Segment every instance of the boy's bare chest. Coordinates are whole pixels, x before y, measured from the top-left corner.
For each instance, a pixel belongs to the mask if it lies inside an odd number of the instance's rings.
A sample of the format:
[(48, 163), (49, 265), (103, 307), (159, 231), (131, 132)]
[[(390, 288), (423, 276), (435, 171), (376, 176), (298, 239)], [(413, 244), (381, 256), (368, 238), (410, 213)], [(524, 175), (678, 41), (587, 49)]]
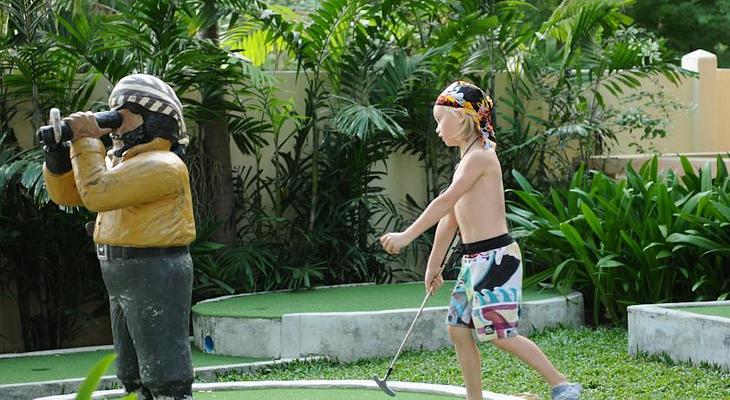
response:
[(464, 193), (455, 204), (454, 209), (456, 218), (462, 232), (470, 235), (489, 237), (493, 234), (492, 229), (502, 230), (504, 225), (505, 215), (503, 188), (501, 180), (484, 178), (475, 183), (474, 186)]

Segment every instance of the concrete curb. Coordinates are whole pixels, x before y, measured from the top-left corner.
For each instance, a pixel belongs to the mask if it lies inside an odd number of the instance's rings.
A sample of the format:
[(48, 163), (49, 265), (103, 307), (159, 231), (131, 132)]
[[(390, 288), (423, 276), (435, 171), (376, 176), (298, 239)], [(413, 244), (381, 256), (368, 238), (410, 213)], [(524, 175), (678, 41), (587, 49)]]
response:
[(667, 354), (673, 361), (683, 361), (697, 365), (704, 362), (716, 365), (730, 370), (730, 318), (692, 313), (677, 308), (692, 308), (706, 306), (730, 306), (730, 301), (714, 301), (710, 302), (670, 303), (628, 306), (628, 353), (634, 356), (641, 352), (653, 355)]
[[(262, 292), (246, 293), (222, 296), (214, 298), (203, 300), (196, 303), (195, 305), (222, 301), (234, 298), (254, 296), (264, 294), (292, 292), (297, 291), (293, 289), (282, 289), (278, 290)], [(339, 288), (355, 287), (364, 286), (368, 286), (375, 285), (375, 283), (354, 283), (352, 284), (347, 284), (327, 286), (319, 286), (306, 289), (307, 290), (323, 290)]]
[[(194, 391), (211, 391), (265, 389), (282, 388), (286, 389), (307, 388), (311, 389), (318, 388), (359, 389), (380, 390), (374, 381), (358, 380), (307, 380), (303, 381), (269, 381), (193, 384)], [(397, 392), (405, 392), (444, 395), (463, 398), (467, 395), (463, 387), (444, 385), (393, 381), (388, 383), (388, 387)], [(500, 394), (484, 391), (483, 395), (485, 400), (521, 400), (521, 397)], [(122, 389), (94, 392), (93, 398), (97, 399), (107, 395), (113, 397), (123, 395)], [(36, 400), (73, 400), (75, 395), (67, 394), (39, 398)]]
[[(30, 357), (54, 355), (69, 354), (89, 352), (99, 351), (114, 350), (113, 344), (109, 344), (107, 345), (88, 346), (48, 350), (14, 353), (6, 353), (0, 354), (0, 360), (24, 357)], [(189, 339), (192, 344), (194, 337), (190, 335)]]
[(113, 345), (100, 345), (98, 346), (92, 346), (69, 348), (59, 349), (17, 353), (6, 353), (0, 354), (0, 360), (7, 359), (25, 357), (30, 357), (54, 355), (65, 354), (71, 354), (75, 353), (99, 351), (112, 350), (114, 349)]
[[(49, 396), (70, 393), (75, 393), (85, 378), (74, 378), (69, 379), (39, 382), (35, 382), (0, 385), (0, 399), (5, 400), (26, 400), (45, 396)], [(280, 359), (280, 360), (235, 364), (200, 367), (194, 369), (196, 379), (207, 381), (215, 380), (217, 376), (233, 373), (237, 373), (242, 374), (251, 373), (259, 369), (295, 361), (295, 359)], [(122, 387), (116, 376), (111, 375), (102, 376), (99, 386), (101, 390)], [(305, 361), (321, 359), (321, 357), (311, 357), (307, 358), (299, 358), (299, 360)]]
[[(291, 358), (321, 355), (348, 362), (370, 357), (389, 356), (395, 353), (416, 312), (416, 308), (379, 311), (284, 314), (281, 319), (244, 318), (209, 316), (193, 313), (194, 344), (198, 349), (218, 354), (238, 356), (261, 357), (276, 359), (280, 357)], [(582, 293), (573, 292), (567, 295), (541, 300), (523, 302), (520, 320), (520, 332), (524, 335), (559, 325), (578, 327), (584, 322)], [(409, 350), (434, 350), (451, 345), (444, 323), (448, 306), (425, 308), (407, 344)]]

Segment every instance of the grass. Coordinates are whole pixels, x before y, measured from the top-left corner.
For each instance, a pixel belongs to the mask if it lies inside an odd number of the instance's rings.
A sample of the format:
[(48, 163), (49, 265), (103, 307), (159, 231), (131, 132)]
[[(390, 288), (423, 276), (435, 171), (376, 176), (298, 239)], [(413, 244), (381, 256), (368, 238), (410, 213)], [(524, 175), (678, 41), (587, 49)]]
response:
[[(198, 304), (193, 307), (193, 312), (201, 315), (277, 319), (286, 313), (369, 311), (419, 307), (425, 294), (423, 283), (409, 283), (360, 286), (263, 294), (233, 298), (221, 301)], [(429, 301), (428, 306), (447, 306), (454, 281), (449, 281)], [(540, 290), (536, 288), (523, 290), (523, 301), (541, 300), (559, 295), (556, 291)]]
[(702, 306), (700, 307), (672, 307), (673, 310), (681, 311), (698, 314), (716, 316), (727, 318), (730, 318), (730, 306)]
[[(43, 356), (35, 356), (0, 359), (0, 384), (22, 383), (77, 378), (84, 378), (92, 366), (104, 356), (110, 354), (112, 350), (105, 350)], [(192, 359), (194, 367), (198, 367), (253, 362), (263, 360), (243, 357), (234, 357), (203, 353), (193, 348), (192, 353)], [(112, 365), (105, 375), (114, 375), (116, 366)]]
[[(632, 359), (627, 352), (627, 331), (623, 328), (603, 328), (595, 330), (585, 328), (550, 330), (531, 337), (541, 347), (557, 368), (572, 380), (584, 385), (584, 399), (714, 399), (730, 399), (730, 372), (709, 366), (693, 366), (668, 362), (664, 358), (641, 356)], [(298, 362), (288, 365), (272, 367), (252, 375), (230, 375), (220, 380), (284, 380), (307, 379), (369, 379), (373, 374), (384, 375), (391, 358), (378, 358), (347, 364), (341, 364), (331, 361)], [(494, 392), (510, 394), (529, 392), (549, 399), (549, 388), (539, 375), (513, 357), (488, 344), (481, 344), (483, 388)], [(453, 349), (444, 349), (439, 351), (405, 352), (399, 359), (391, 380), (457, 385), (464, 385)]]
[[(228, 392), (224, 391), (201, 393), (195, 393), (194, 400), (289, 400), (293, 399), (300, 400), (382, 400), (388, 398), (381, 390), (355, 389), (290, 389), (264, 389), (233, 391)], [(450, 396), (446, 396), (430, 394), (421, 394), (397, 392), (397, 400), (443, 400), (454, 399)]]

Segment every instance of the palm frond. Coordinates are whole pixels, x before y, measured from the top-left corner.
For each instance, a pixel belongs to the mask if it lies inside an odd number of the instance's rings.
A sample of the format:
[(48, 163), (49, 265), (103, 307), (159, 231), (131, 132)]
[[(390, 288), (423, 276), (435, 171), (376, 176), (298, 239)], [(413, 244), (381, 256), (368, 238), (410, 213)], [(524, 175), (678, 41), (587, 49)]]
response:
[(404, 133), (403, 128), (396, 122), (394, 118), (407, 116), (407, 111), (401, 108), (378, 105), (364, 105), (356, 103), (350, 99), (337, 96), (337, 98), (343, 102), (344, 106), (338, 109), (333, 120), (333, 124), (339, 132), (358, 137), (365, 140), (369, 139), (377, 132), (384, 132), (394, 137), (402, 136)]

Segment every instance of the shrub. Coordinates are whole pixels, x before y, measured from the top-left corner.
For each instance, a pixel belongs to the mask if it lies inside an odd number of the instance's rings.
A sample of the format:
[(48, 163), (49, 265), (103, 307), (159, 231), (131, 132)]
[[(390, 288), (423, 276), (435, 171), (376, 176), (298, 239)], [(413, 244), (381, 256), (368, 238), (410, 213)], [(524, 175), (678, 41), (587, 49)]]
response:
[(585, 292), (595, 324), (605, 318), (610, 321), (620, 321), (626, 318), (625, 307), (633, 304), (724, 299), (730, 294), (730, 271), (724, 262), (730, 253), (730, 217), (728, 177), (722, 157), (717, 158), (718, 171), (713, 179), (709, 163), (697, 172), (684, 156), (681, 161), (685, 175), (680, 177), (670, 170), (666, 175), (658, 174), (658, 161), (655, 157), (645, 163), (638, 172), (628, 166), (626, 179), (615, 180), (599, 172), (579, 168), (567, 189), (550, 188), (547, 195), (537, 191), (516, 170), (512, 173), (522, 190), (514, 190), (515, 201), (510, 202), (508, 218), (515, 226), (514, 235), (521, 238), (528, 266), (532, 275), (524, 284), (547, 280), (560, 289), (574, 288)]

